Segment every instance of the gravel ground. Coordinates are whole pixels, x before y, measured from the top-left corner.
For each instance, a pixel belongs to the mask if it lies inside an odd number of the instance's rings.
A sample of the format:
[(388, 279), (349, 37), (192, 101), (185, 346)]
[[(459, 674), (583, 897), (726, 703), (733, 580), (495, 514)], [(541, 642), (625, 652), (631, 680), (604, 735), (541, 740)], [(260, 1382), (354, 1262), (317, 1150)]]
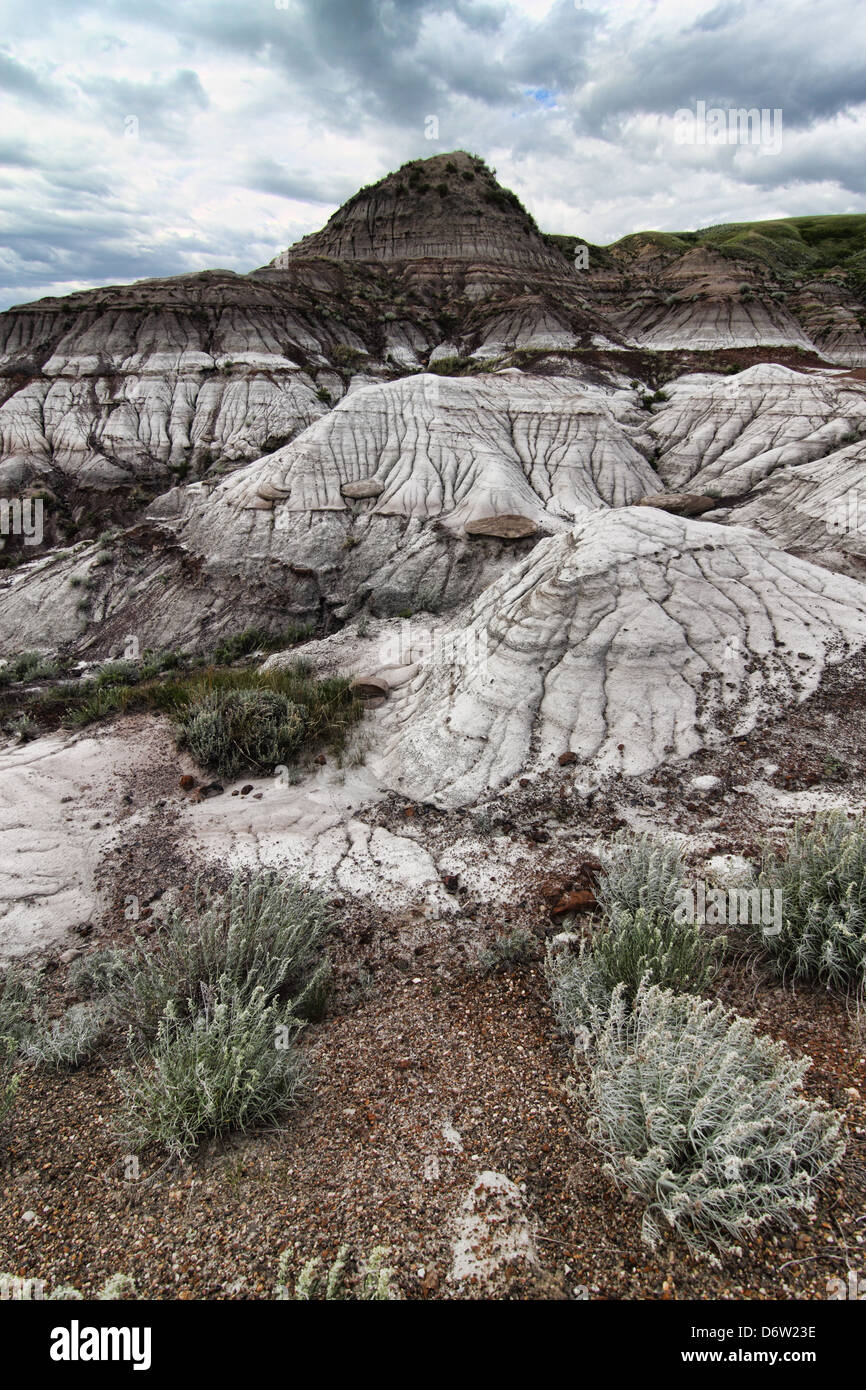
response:
[[(861, 1265), (866, 1207), (863, 1166), (866, 1113), (852, 1086), (864, 1087), (864, 1041), (840, 1002), (822, 993), (791, 994), (735, 969), (726, 969), (718, 991), (726, 1002), (757, 1018), (762, 1029), (815, 1058), (807, 1086), (847, 1110), (848, 1156), (814, 1214), (791, 1233), (766, 1234), (717, 1270), (673, 1242), (654, 1257), (640, 1244), (640, 1210), (605, 1177), (569, 1084), (575, 1072), (568, 1049), (557, 1035), (538, 964), (489, 975), (456, 963), (454, 943), (422, 949), (407, 975), (396, 932), (397, 955), (381, 949), (360, 977), (341, 964), (330, 1015), (308, 1030), (304, 1045), (316, 1073), (310, 1097), (280, 1131), (239, 1137), (204, 1148), (187, 1164), (164, 1169), (157, 1154), (141, 1154), (139, 1179), (129, 1181), (110, 1129), (118, 1095), (112, 1069), (123, 1062), (118, 1049), (68, 1076), (27, 1071), (1, 1167), (0, 1269), (93, 1292), (113, 1272), (131, 1274), (143, 1298), (272, 1298), (279, 1253), (289, 1247), (293, 1274), (314, 1254), (330, 1260), (344, 1241), (361, 1257), (378, 1243), (388, 1245), (397, 1289), (409, 1298), (470, 1296), (631, 1299), (682, 1298), (824, 1298), (827, 1278)], [(538, 1269), (508, 1271), (490, 1287), (456, 1289), (449, 1281), (455, 1214), (479, 1170), (500, 1170), (520, 1186), (537, 1233)], [(360, 924), (349, 911), (335, 955), (342, 956)]]
[[(588, 798), (577, 793), (568, 766), (517, 784), (479, 825), (474, 813), (443, 813), (390, 798), (367, 811), (365, 818), (420, 837), (446, 868), (449, 852), (460, 865), (452, 891), (460, 911), (440, 921), (418, 910), (390, 914), (357, 900), (335, 899), (335, 988), (327, 1015), (303, 1035), (315, 1078), (308, 1098), (279, 1131), (240, 1136), (204, 1147), (187, 1164), (165, 1167), (158, 1153), (140, 1154), (138, 1178), (130, 1178), (110, 1128), (119, 1102), (114, 1070), (124, 1063), (119, 1043), (71, 1075), (24, 1070), (20, 1094), (0, 1146), (0, 1270), (94, 1292), (111, 1273), (129, 1273), (142, 1297), (164, 1299), (272, 1298), (279, 1255), (288, 1249), (291, 1276), (314, 1254), (329, 1260), (345, 1242), (359, 1261), (377, 1244), (387, 1245), (398, 1291), (407, 1298), (826, 1299), (828, 1278), (863, 1269), (866, 1232), (866, 1036), (845, 1001), (818, 990), (787, 991), (732, 956), (716, 982), (715, 993), (798, 1054), (814, 1058), (806, 1088), (845, 1111), (848, 1152), (813, 1213), (790, 1232), (766, 1232), (718, 1269), (672, 1242), (653, 1256), (640, 1242), (641, 1210), (604, 1175), (573, 1088), (577, 1065), (554, 1025), (540, 963), (545, 937), (559, 929), (550, 910), (562, 891), (592, 886), (593, 843), (625, 823), (679, 830), (696, 871), (710, 853), (755, 853), (762, 834), (833, 801), (862, 811), (866, 783), (866, 680), (853, 662), (793, 715), (731, 745), (640, 781), (618, 779)], [(83, 934), (82, 947), (130, 939), (123, 906), (132, 884), (143, 885), (141, 931), (151, 930), (153, 900), (168, 886), (189, 894), (196, 875), (175, 834), (178, 764), (164, 760), (127, 791), (134, 827), (121, 824), (101, 878), (107, 914)], [(449, 1279), (458, 1209), (482, 1170), (501, 1171), (521, 1187), (540, 1263), (506, 1268), (489, 1285), (457, 1286)], [(484, 975), (477, 956), (499, 933), (523, 926), (535, 942), (531, 963)], [(57, 1009), (71, 1002), (64, 963), (48, 960), (47, 991)], [(689, 789), (697, 773), (720, 779), (708, 794)], [(509, 892), (484, 891), (508, 863)]]

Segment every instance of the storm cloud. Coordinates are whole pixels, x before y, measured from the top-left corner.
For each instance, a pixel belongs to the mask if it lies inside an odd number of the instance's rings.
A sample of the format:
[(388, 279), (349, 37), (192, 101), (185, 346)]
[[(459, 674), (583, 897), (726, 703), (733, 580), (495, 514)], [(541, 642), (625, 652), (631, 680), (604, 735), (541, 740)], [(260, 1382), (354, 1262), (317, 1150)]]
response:
[[(687, 229), (728, 220), (866, 210), (863, 147), (866, 130), (866, 73), (855, 37), (862, 27), (861, 0), (834, 0), (820, 7), (794, 0), (721, 0), (252, 0), (162, 0), (137, 8), (112, 0), (41, 0), (27, 7), (3, 0), (0, 48), (0, 307), (94, 285), (220, 266), (246, 272), (316, 227), (352, 192), (408, 159), (461, 147), (483, 156), (526, 203), (542, 227), (604, 243), (641, 228)], [(775, 154), (745, 146), (684, 145), (676, 141), (676, 112), (707, 107), (781, 109), (784, 139)]]

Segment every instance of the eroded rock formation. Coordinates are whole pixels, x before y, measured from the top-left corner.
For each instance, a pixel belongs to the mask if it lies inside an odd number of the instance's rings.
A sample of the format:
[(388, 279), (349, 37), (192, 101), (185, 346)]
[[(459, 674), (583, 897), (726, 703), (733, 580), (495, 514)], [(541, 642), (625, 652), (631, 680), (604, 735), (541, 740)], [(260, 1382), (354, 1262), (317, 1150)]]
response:
[(565, 533), (545, 541), (482, 594), (390, 704), (382, 719), (391, 737), (379, 769), (384, 781), (409, 798), (447, 806), (469, 803), (528, 769), (548, 767), (565, 752), (595, 778), (607, 773), (644, 774), (663, 763), (752, 728), (761, 717), (806, 697), (818, 684), (825, 666), (841, 660), (866, 643), (866, 586), (793, 558), (753, 531), (674, 517), (647, 507), (595, 513)]

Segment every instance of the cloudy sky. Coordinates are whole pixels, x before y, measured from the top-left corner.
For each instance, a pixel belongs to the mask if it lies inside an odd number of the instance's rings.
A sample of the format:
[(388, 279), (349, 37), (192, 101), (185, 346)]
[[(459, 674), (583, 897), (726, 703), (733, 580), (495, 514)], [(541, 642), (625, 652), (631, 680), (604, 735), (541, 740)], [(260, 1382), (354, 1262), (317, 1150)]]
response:
[[(723, 221), (866, 210), (866, 17), (862, 0), (560, 0), (233, 0), (0, 0), (0, 307), (74, 289), (217, 266), (248, 271), (323, 222), (348, 195), (406, 160), (460, 147), (483, 156), (521, 197), (544, 230), (577, 233), (603, 243), (640, 228), (687, 229)], [(678, 142), (676, 111), (706, 106), (782, 109), (782, 148)]]

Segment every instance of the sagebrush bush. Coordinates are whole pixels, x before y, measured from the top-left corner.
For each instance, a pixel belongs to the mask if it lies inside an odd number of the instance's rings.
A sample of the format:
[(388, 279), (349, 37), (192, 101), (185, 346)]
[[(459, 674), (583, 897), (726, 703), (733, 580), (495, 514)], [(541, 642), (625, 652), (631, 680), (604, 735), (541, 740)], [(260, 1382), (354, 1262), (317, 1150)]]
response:
[[(224, 745), (206, 719), (195, 737), (201, 740), (202, 765), (227, 777), (237, 771), (270, 771), (279, 764), (279, 753), (291, 760), (300, 747), (323, 743), (337, 751), (343, 746), (349, 728), (361, 718), (365, 706), (346, 677), (316, 679), (309, 664), (299, 660), (276, 669), (202, 668), (202, 657), (180, 658), (175, 652), (145, 654), (140, 664), (112, 663), (95, 678), (48, 686), (28, 697), (31, 709), (71, 727), (83, 727), (102, 719), (138, 711), (157, 711), (172, 717), (181, 747), (186, 741), (186, 726), (200, 713), (217, 713), (225, 703), (251, 742), (245, 757), (229, 745), (229, 762), (223, 763)], [(296, 747), (289, 737), (283, 750), (279, 736), (277, 751), (272, 750), (274, 715), (285, 711), (287, 703), (305, 710), (305, 725), (302, 743)], [(278, 702), (266, 700), (260, 709), (266, 728), (257, 728), (250, 710), (255, 692), (282, 697)], [(289, 645), (310, 635), (306, 629), (294, 628), (271, 640), (270, 645)], [(225, 647), (221, 653), (228, 658), (231, 649)]]
[(11, 683), (56, 678), (60, 671), (60, 663), (53, 658), (42, 653), (34, 651), (21, 653), (10, 658), (0, 669), (0, 687)]
[(230, 663), (250, 655), (256, 651), (269, 652), (286, 648), (307, 641), (313, 636), (315, 629), (311, 623), (307, 625), (291, 625), (280, 633), (275, 634), (265, 629), (253, 627), (223, 638), (213, 651), (213, 661), (217, 664)]
[(117, 1122), (117, 1134), (133, 1151), (155, 1144), (176, 1158), (187, 1154), (204, 1138), (221, 1136), (232, 1130), (246, 1130), (279, 1120), (298, 1100), (305, 1084), (305, 1067), (294, 1041), (300, 1025), (288, 1006), (276, 1000), (268, 1001), (261, 986), (244, 995), (232, 991), (227, 977), (218, 982), (212, 1001), (192, 1017), (182, 1015), (169, 1003), (160, 1021), (149, 1058), (132, 1062), (131, 1070), (117, 1074), (124, 1104)]
[(135, 1043), (146, 1044), (154, 1037), (169, 1005), (178, 1017), (194, 1015), (213, 1002), (220, 980), (226, 980), (235, 997), (247, 1001), (258, 988), (268, 1002), (278, 995), (291, 999), (295, 1014), (311, 1017), (320, 1010), (330, 968), (323, 951), (324, 939), (331, 926), (331, 915), (324, 897), (268, 870), (237, 874), (223, 893), (197, 884), (191, 907), (174, 907), (155, 936), (135, 943), (113, 1006), (119, 1018), (131, 1028)]
[(39, 970), (26, 970), (12, 962), (0, 973), (0, 1038), (11, 1038), (18, 1044), (26, 1038), (33, 1026), (33, 1007), (40, 976)]
[(615, 990), (608, 1016), (596, 1040), (596, 1054), (586, 1094), (591, 1108), (590, 1129), (605, 1153), (608, 1173), (647, 1204), (641, 1237), (654, 1248), (666, 1232), (678, 1232), (691, 1248), (710, 1254), (731, 1249), (770, 1220), (792, 1224), (793, 1214), (813, 1208), (818, 1180), (842, 1156), (841, 1116), (801, 1094), (802, 1079), (811, 1059), (793, 1060), (783, 1045), (755, 1034), (754, 1024), (717, 1004), (646, 984), (640, 988), (631, 1006), (621, 986)]
[[(46, 1281), (42, 1279), (25, 1279), (13, 1274), (2, 1272), (0, 1276), (0, 1299), (12, 1301), (30, 1301), (35, 1298), (42, 1298), (42, 1293), (34, 1291), (34, 1285), (43, 1287)], [(134, 1299), (137, 1295), (135, 1284), (131, 1277), (120, 1272), (106, 1278), (102, 1287), (95, 1295), (96, 1300), (107, 1301)], [(79, 1289), (70, 1285), (57, 1285), (47, 1297), (49, 1301), (84, 1301), (84, 1296)]]
[(76, 959), (70, 966), (68, 974), (68, 984), (75, 993), (82, 995), (107, 995), (120, 987), (127, 977), (128, 969), (128, 958), (126, 952), (119, 948), (105, 947), (94, 950)]
[(346, 678), (331, 677), (317, 681), (308, 664), (300, 661), (273, 671), (234, 671), (210, 672), (180, 686), (165, 682), (162, 695), (163, 705), (173, 710), (181, 746), (186, 746), (199, 764), (229, 779), (246, 772), (271, 772), (276, 766), (292, 764), (302, 748), (326, 742), (339, 750), (350, 727), (362, 716), (363, 705)]
[(23, 1044), (24, 1054), (31, 1062), (57, 1070), (73, 1070), (90, 1058), (104, 1038), (109, 1018), (102, 1002), (72, 1005), (60, 1019), (50, 1020), (38, 1012), (34, 1031)]
[(768, 847), (763, 854), (757, 886), (782, 891), (782, 932), (778, 935), (761, 934), (761, 947), (774, 971), (786, 980), (811, 979), (838, 990), (863, 993), (866, 988), (866, 831), (861, 821), (851, 822), (842, 811), (818, 815), (812, 828), (798, 822), (783, 855)]
[(39, 724), (27, 714), (22, 714), (9, 720), (6, 726), (8, 732), (18, 739), (19, 743), (25, 743), (36, 737), (39, 732)]
[(94, 679), (95, 685), (99, 688), (136, 684), (141, 678), (141, 668), (139, 664), (133, 661), (125, 659), (119, 659), (114, 661), (110, 661), (101, 666)]
[(215, 664), (227, 664), (247, 656), (258, 650), (265, 650), (268, 644), (269, 634), (263, 629), (252, 627), (223, 638), (214, 649), (213, 656)]
[(15, 1040), (9, 1037), (0, 1036), (0, 1124), (2, 1124), (14, 1104), (20, 1080), (19, 1076), (14, 1069), (15, 1057), (18, 1049)]
[(292, 762), (304, 741), (307, 723), (307, 710), (278, 692), (263, 690), (229, 690), (204, 694), (189, 705), (180, 718), (184, 744), (199, 765), (231, 780), (250, 769), (262, 773)]
[(642, 909), (651, 916), (672, 918), (677, 904), (677, 895), (685, 883), (686, 871), (681, 848), (674, 842), (647, 834), (638, 834), (622, 830), (617, 832), (608, 843), (596, 847), (601, 869), (597, 878), (595, 892), (598, 903), (609, 916), (617, 909), (633, 912)]
[(545, 960), (545, 975), (556, 1020), (561, 1031), (575, 1040), (584, 1051), (589, 1051), (597, 1034), (603, 1026), (609, 1010), (612, 994), (586, 940), (580, 940), (576, 953), (554, 942), (548, 943)]
[(620, 831), (597, 851), (601, 867), (597, 877), (595, 893), (604, 920), (589, 939), (581, 942), (577, 953), (548, 948), (546, 972), (554, 1006), (562, 1030), (575, 1036), (585, 1049), (589, 1049), (606, 1016), (614, 989), (621, 985), (628, 1001), (634, 998), (643, 979), (682, 992), (700, 992), (712, 981), (725, 945), (725, 937), (710, 937), (698, 922), (678, 920), (679, 894), (687, 878), (681, 850), (675, 843), (651, 836)]
[(726, 938), (708, 936), (697, 923), (676, 921), (640, 907), (632, 911), (615, 906), (608, 919), (588, 941), (581, 942), (577, 953), (548, 949), (547, 976), (558, 1021), (563, 1030), (576, 1035), (586, 1047), (606, 1014), (615, 987), (622, 986), (626, 999), (633, 1000), (644, 977), (652, 983), (681, 992), (701, 993), (713, 979)]

